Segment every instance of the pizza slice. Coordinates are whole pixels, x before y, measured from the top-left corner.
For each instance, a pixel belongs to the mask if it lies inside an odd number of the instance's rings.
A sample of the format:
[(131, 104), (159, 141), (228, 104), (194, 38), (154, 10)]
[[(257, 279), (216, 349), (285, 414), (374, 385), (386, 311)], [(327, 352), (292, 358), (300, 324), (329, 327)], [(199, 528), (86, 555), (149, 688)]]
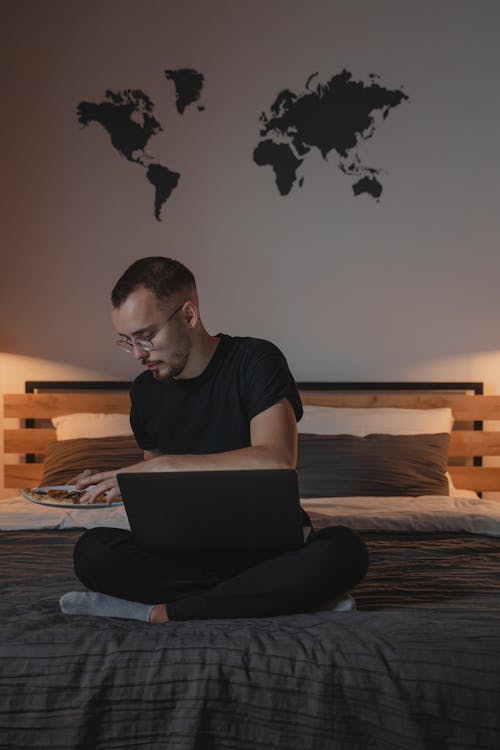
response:
[[(85, 491), (62, 489), (41, 489), (23, 489), (22, 494), (27, 498), (36, 502), (45, 502), (49, 501), (57, 503), (80, 505), (80, 499)], [(94, 500), (92, 504), (106, 504), (106, 495), (103, 491)]]

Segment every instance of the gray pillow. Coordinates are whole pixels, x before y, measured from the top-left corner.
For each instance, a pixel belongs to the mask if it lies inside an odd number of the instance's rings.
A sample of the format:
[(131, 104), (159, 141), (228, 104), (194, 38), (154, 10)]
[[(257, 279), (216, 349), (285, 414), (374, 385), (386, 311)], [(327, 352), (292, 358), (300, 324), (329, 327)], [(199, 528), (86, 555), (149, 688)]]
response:
[(449, 487), (446, 475), (448, 459), (449, 433), (402, 435), (372, 434), (364, 437), (348, 435), (322, 435), (300, 434), (298, 448), (298, 476), (301, 497), (395, 496), (449, 495)]

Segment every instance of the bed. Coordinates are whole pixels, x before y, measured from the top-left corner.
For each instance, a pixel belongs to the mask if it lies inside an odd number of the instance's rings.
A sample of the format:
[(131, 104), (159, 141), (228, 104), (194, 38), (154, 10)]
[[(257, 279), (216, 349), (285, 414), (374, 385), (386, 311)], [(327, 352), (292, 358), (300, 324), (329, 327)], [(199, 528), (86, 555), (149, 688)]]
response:
[[(351, 612), (319, 611), (284, 617), (190, 622), (155, 626), (117, 619), (64, 617), (57, 608), (60, 593), (82, 588), (72, 572), (71, 552), (82, 528), (96, 524), (127, 525), (119, 507), (109, 511), (31, 507), (13, 489), (12, 497), (0, 503), (1, 620), (0, 625), (0, 747), (10, 748), (155, 748), (256, 750), (265, 748), (354, 750), (358, 749), (499, 748), (500, 738), (500, 501), (486, 495), (500, 491), (500, 468), (484, 465), (487, 457), (500, 455), (500, 434), (484, 428), (493, 420), (500, 420), (500, 397), (482, 395), (481, 383), (348, 384), (301, 384), (301, 396), (308, 409), (300, 442), (299, 476), (303, 503), (317, 527), (340, 522), (358, 529), (369, 547), (372, 562), (367, 577), (353, 592), (358, 609)], [(95, 441), (112, 442), (123, 460), (127, 436), (76, 437), (64, 418), (57, 429), (44, 420), (83, 413), (126, 415), (128, 408), (127, 384), (29, 383), (26, 394), (5, 395), (4, 415), (29, 421), (5, 431), (5, 453), (27, 453), (26, 462), (5, 465), (6, 487), (39, 485), (48, 466), (57, 478), (58, 460), (69, 454), (84, 462), (87, 448), (96, 449)], [(401, 415), (406, 429), (417, 411), (425, 418), (402, 436)], [(446, 410), (452, 408), (455, 429), (446, 429)], [(400, 486), (419, 494), (393, 494)]]

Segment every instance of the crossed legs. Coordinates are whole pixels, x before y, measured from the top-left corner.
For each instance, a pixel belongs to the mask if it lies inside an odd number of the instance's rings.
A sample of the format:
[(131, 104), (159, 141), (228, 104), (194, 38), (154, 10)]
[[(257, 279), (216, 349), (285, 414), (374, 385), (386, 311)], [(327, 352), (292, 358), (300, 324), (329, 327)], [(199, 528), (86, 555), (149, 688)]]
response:
[(328, 600), (351, 589), (362, 580), (368, 568), (368, 555), (365, 545), (355, 532), (343, 526), (336, 526), (311, 533), (307, 541), (300, 549), (266, 559), (253, 554), (152, 554), (137, 547), (128, 531), (109, 528), (96, 528), (84, 533), (77, 543), (74, 553), (75, 573), (88, 589), (124, 600), (148, 605), (147, 616), (138, 618), (154, 621), (157, 614), (163, 612), (164, 608), (152, 608), (151, 604), (166, 605), (167, 619), (176, 620), (257, 617), (312, 611)]

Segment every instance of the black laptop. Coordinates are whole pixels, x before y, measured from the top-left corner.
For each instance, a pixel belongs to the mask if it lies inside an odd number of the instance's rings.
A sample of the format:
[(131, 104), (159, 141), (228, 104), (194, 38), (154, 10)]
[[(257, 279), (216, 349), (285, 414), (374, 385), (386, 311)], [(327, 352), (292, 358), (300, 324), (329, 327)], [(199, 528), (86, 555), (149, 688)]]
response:
[(138, 545), (150, 551), (251, 550), (277, 554), (300, 547), (303, 543), (302, 514), (299, 499), (297, 476), (294, 470), (281, 469), (277, 470), (245, 470), (139, 473), (119, 473), (117, 477), (133, 537)]

